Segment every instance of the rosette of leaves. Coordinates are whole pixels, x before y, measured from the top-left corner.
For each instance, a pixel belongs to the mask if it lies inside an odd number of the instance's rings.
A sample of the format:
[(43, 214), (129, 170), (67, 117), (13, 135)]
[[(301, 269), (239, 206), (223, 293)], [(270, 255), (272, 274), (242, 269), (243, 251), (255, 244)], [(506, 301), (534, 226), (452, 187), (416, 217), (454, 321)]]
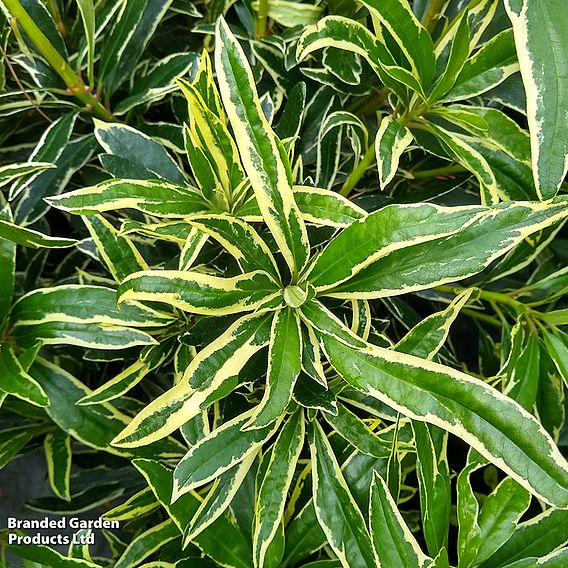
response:
[[(482, 202), (488, 204), (517, 199), (549, 199), (556, 194), (565, 175), (566, 137), (559, 130), (565, 131), (565, 119), (557, 120), (558, 101), (566, 97), (567, 83), (554, 69), (564, 66), (562, 53), (566, 48), (559, 30), (568, 17), (565, 4), (559, 1), (542, 8), (539, 2), (501, 2), (493, 0), (460, 3), (416, 2), (411, 5), (407, 0), (361, 1), (371, 17), (355, 19), (334, 15), (325, 17), (303, 33), (296, 46), (297, 59), (302, 62), (320, 50), (345, 50), (346, 57), (359, 56), (376, 73), (380, 90), (362, 103), (354, 103), (353, 108), (362, 111), (370, 105), (379, 112), (375, 139), (343, 185), (342, 194), (347, 195), (373, 162), (377, 163), (380, 186), (383, 190), (394, 180), (403, 153), (418, 148), (455, 164), (426, 170), (424, 175), (454, 175), (462, 171), (470, 171), (478, 181)], [(511, 119), (505, 107), (527, 115), (529, 133)], [(539, 21), (550, 14), (550, 26), (541, 31)], [(341, 66), (339, 62), (331, 72), (341, 76)], [(412, 170), (416, 167), (415, 160), (411, 160)], [(402, 173), (411, 178), (414, 172)]]
[[(194, 84), (181, 84), (190, 104), (191, 122), (185, 133), (188, 158), (199, 189), (151, 180), (113, 180), (51, 199), (52, 204), (71, 213), (91, 215), (129, 207), (157, 219), (148, 225), (127, 223), (120, 235), (99, 217), (85, 217), (100, 254), (119, 282), (118, 303), (134, 302), (167, 312), (191, 332), (174, 351), (176, 384), (142, 409), (108, 447), (133, 452), (180, 430), (190, 448), (172, 471), (157, 460), (138, 459), (133, 463), (143, 473), (155, 497), (144, 491), (123, 507), (132, 515), (139, 500), (158, 501), (172, 518), (140, 535), (124, 552), (117, 565), (139, 561), (143, 543), (183, 538), (183, 544), (194, 542), (218, 562), (223, 550), (207, 551), (198, 539), (217, 523), (226, 521), (225, 512), (235, 499), (244, 499), (243, 483), (257, 483), (248, 507), (233, 506), (239, 529), (226, 538), (235, 552), (224, 564), (239, 566), (271, 566), (296, 564), (327, 543), (342, 566), (443, 565), (446, 547), (448, 474), (444, 464), (446, 430), (463, 439), (485, 459), (501, 468), (520, 488), (558, 509), (568, 506), (568, 466), (547, 432), (519, 403), (478, 379), (432, 360), (443, 343), (451, 323), (473, 294), (467, 289), (445, 310), (426, 320), (393, 348), (386, 348), (371, 330), (370, 304), (374, 300), (444, 286), (479, 273), (532, 234), (565, 220), (568, 204), (563, 196), (547, 202), (516, 201), (489, 206), (443, 207), (431, 204), (391, 205), (369, 215), (332, 193), (320, 189), (294, 188), (289, 154), (266, 120), (245, 55), (222, 19), (217, 27), (215, 59), (220, 95), (217, 99), (206, 60)], [(407, 452), (414, 438), (418, 457), (423, 520), (430, 558), (420, 550), (396, 507), (400, 480), (398, 451)], [(133, 251), (124, 233), (129, 231), (175, 239), (183, 246), (177, 269), (125, 266), (114, 261)], [(513, 532), (520, 513), (480, 554), (482, 560), (494, 554)], [(223, 332), (216, 338), (197, 340), (191, 322), (201, 322), (201, 335), (218, 321)], [(361, 408), (383, 419), (372, 433), (351, 408)], [(350, 468), (335, 436), (327, 436), (331, 428), (355, 450)], [(463, 526), (473, 522), (483, 534), (493, 534), (481, 517), (464, 513)], [(366, 472), (359, 493), (346, 481), (355, 471)], [(208, 245), (218, 249), (206, 265), (194, 264)], [(307, 500), (301, 488), (307, 475), (313, 480)], [(434, 514), (438, 499), (446, 490), (441, 517)], [(390, 495), (382, 479), (371, 480), (373, 469), (388, 480)], [(107, 388), (104, 384), (98, 394), (83, 397), (86, 406)], [(342, 300), (350, 309), (345, 320)], [(107, 389), (104, 396), (124, 393)], [(268, 353), (267, 363), (256, 354)], [(201, 489), (203, 502), (194, 496)]]

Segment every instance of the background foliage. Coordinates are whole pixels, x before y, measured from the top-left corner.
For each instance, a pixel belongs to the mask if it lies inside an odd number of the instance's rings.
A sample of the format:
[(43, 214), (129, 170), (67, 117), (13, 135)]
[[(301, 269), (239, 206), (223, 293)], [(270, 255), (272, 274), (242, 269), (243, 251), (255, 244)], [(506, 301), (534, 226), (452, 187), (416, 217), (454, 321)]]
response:
[(121, 521), (121, 530), (96, 532), (108, 545), (102, 558), (80, 544), (58, 551), (42, 545), (7, 545), (7, 530), (0, 535), (3, 559), (8, 548), (28, 566), (146, 568), (195, 566), (266, 567), (562, 567), (568, 563), (568, 477), (565, 387), (568, 383), (568, 321), (566, 252), (568, 103), (568, 5), (562, 0), (328, 0), (322, 3), (269, 0), (195, 3), (185, 0), (0, 0), (0, 466), (37, 449), (44, 453), (52, 494), (29, 502), (30, 509), (54, 515), (76, 515), (105, 508), (105, 519)]

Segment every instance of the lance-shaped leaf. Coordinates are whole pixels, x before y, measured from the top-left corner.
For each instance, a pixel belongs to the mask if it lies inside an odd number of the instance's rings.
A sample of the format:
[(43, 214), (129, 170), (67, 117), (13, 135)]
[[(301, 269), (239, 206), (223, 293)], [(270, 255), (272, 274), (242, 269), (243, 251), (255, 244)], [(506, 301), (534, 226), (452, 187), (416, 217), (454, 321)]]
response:
[(420, 23), (415, 16), (406, 0), (362, 0), (363, 4), (368, 8), (372, 15), (376, 17), (394, 38), (410, 64), (413, 71), (420, 80), (423, 90), (427, 89), (434, 75), (436, 65), (433, 42), (428, 32)]
[(537, 516), (519, 524), (513, 534), (501, 548), (486, 561), (480, 564), (480, 568), (499, 568), (507, 566), (528, 557), (539, 557), (544, 556), (568, 544), (568, 510), (557, 509), (551, 508)]
[(560, 111), (568, 95), (568, 64), (564, 55), (568, 49), (568, 39), (565, 33), (565, 26), (568, 21), (568, 4), (562, 0), (505, 0), (505, 7), (512, 23), (518, 57), (527, 99), (527, 116), (531, 138), (532, 162), (536, 188), (542, 199), (549, 199), (555, 195), (568, 170), (568, 113)]
[(199, 229), (193, 226), (189, 233), (181, 251), (178, 266), (179, 270), (184, 271), (188, 271), (193, 266), (206, 243), (208, 239), (208, 235), (204, 233)]
[(243, 272), (251, 272), (255, 270), (262, 270), (272, 276), (278, 282), (280, 277), (274, 258), (268, 247), (252, 226), (237, 218), (220, 215), (209, 214), (205, 216), (195, 216), (188, 220), (189, 223), (214, 238), (235, 258)]
[(409, 354), (426, 359), (432, 359), (442, 346), (446, 340), (452, 324), (475, 290), (473, 288), (465, 290), (456, 297), (445, 310), (431, 315), (425, 318), (407, 333), (396, 345), (394, 349), (400, 352)]
[(362, 514), (351, 494), (328, 440), (318, 422), (313, 421), (309, 433), (312, 467), (313, 496), (316, 515), (319, 523), (328, 540), (329, 544), (337, 555), (344, 568), (370, 568), (379, 566), (372, 548), (371, 539)]
[[(221, 516), (197, 536), (193, 542), (206, 554), (223, 566), (234, 568), (250, 568), (252, 564), (250, 544), (240, 530), (224, 516)], [(187, 527), (200, 505), (200, 500), (193, 492), (187, 493), (172, 504), (173, 472), (155, 460), (143, 459), (137, 459), (132, 462), (145, 478), (148, 484), (181, 533)]]
[[(15, 282), (16, 258), (16, 245), (11, 241), (0, 238), (0, 271), (2, 275), (0, 279), (0, 329), (1, 331), (12, 307), (12, 300), (14, 292)], [(12, 213), (1, 192), (0, 193), (0, 220), (12, 223)]]
[(253, 539), (254, 562), (255, 567), (262, 568), (265, 564), (266, 553), (275, 536), (283, 518), (287, 494), (293, 479), (298, 458), (303, 447), (305, 430), (303, 410), (299, 409), (288, 420), (282, 428), (278, 437), (274, 443), (269, 463), (262, 479), (256, 500)]
[(110, 520), (125, 521), (141, 517), (159, 508), (160, 504), (156, 499), (150, 486), (146, 488), (136, 493), (126, 501), (103, 514), (103, 519)]
[(285, 411), (291, 399), (296, 380), (301, 370), (302, 349), (300, 323), (297, 310), (287, 307), (275, 313), (272, 324), (268, 357), (267, 384), (263, 397), (246, 426), (248, 428), (264, 428), (282, 415)]
[(251, 467), (258, 454), (254, 452), (243, 460), (219, 476), (214, 482), (207, 495), (191, 519), (184, 532), (184, 545), (188, 544), (192, 541), (224, 513), (230, 505), (233, 498), (241, 486)]
[(323, 417), (337, 433), (358, 450), (363, 453), (378, 458), (388, 458), (392, 450), (392, 441), (385, 440), (371, 431), (363, 421), (341, 404), (337, 404), (338, 413), (335, 415), (328, 413), (323, 414)]
[(147, 269), (148, 266), (143, 258), (132, 242), (128, 237), (120, 235), (116, 229), (106, 220), (101, 215), (95, 215), (88, 217), (83, 217), (83, 221), (87, 228), (97, 247), (99, 253), (113, 277), (119, 282), (131, 273)]
[(456, 80), (452, 89), (442, 98), (447, 101), (470, 99), (480, 95), (500, 84), (519, 69), (512, 30), (508, 29), (496, 35), (483, 45), (464, 65)]
[(129, 423), (129, 417), (119, 411), (109, 403), (87, 406), (76, 405), (77, 401), (90, 393), (89, 389), (77, 379), (62, 369), (38, 357), (29, 370), (47, 393), (50, 403), (46, 410), (51, 419), (64, 431), (86, 446), (121, 456), (135, 456), (140, 457), (160, 455), (164, 458), (173, 458), (183, 453), (184, 446), (173, 440), (165, 440), (147, 448), (142, 448), (132, 451), (121, 450), (110, 446), (110, 441)]
[(174, 471), (174, 484), (172, 496), (172, 501), (176, 500), (185, 493), (210, 481), (244, 459), (261, 446), (277, 429), (280, 424), (281, 419), (264, 428), (243, 431), (242, 428), (250, 417), (253, 410), (249, 410), (224, 424), (199, 441), (190, 450), (177, 465)]
[(255, 82), (244, 52), (222, 18), (216, 28), (216, 45), (215, 58), (221, 93), (226, 112), (234, 132), (244, 168), (249, 178), (262, 214), (274, 237), (292, 273), (296, 274), (302, 269), (308, 258), (309, 246), (305, 226), (293, 197), (291, 174), (288, 159), (281, 144), (276, 137), (265, 118), (256, 91)]
[(197, 272), (165, 270), (163, 271), (146, 271), (134, 273), (125, 278), (118, 289), (118, 299), (120, 303), (128, 300), (162, 302), (187, 312), (208, 315), (223, 315), (255, 310), (264, 305), (276, 305), (280, 303), (281, 293), (278, 286), (268, 274), (259, 270), (230, 278), (217, 277)]
[(436, 556), (443, 547), (447, 547), (448, 531), (450, 522), (451, 500), (450, 473), (447, 458), (447, 446), (448, 436), (446, 432), (432, 425), (416, 421), (413, 424), (417, 456), (417, 474), (419, 485), (421, 514), (424, 535), (429, 553)]
[(48, 198), (49, 203), (61, 210), (80, 215), (88, 215), (126, 208), (130, 208), (152, 215), (169, 218), (183, 218), (195, 213), (202, 213), (208, 210), (209, 206), (198, 191), (191, 188), (168, 183), (164, 181), (146, 180), (109, 180), (96, 186), (84, 188), (66, 193), (60, 196)]
[(384, 402), (396, 410), (414, 419), (431, 423), (458, 435), (485, 457), (502, 469), (533, 494), (556, 506), (568, 507), (568, 465), (553, 441), (539, 423), (519, 405), (484, 383), (465, 374), (442, 365), (377, 347), (362, 349), (349, 348), (334, 338), (323, 335), (322, 339), (327, 356), (334, 367), (351, 385)]
[(232, 201), (232, 193), (246, 177), (241, 165), (238, 151), (234, 141), (222, 120), (208, 108), (195, 86), (181, 79), (178, 83), (189, 104), (190, 124), (190, 129), (186, 131), (186, 146), (192, 167), (195, 173), (201, 172), (201, 179), (204, 183), (209, 176), (204, 176), (208, 164), (216, 182), (214, 187), (202, 185), (204, 193), (212, 203), (219, 203), (219, 196), (212, 191), (217, 187), (221, 190), (222, 194), (229, 205)]
[(233, 324), (227, 331), (201, 351), (192, 361), (181, 380), (177, 385), (153, 401), (141, 412), (134, 419), (112, 443), (117, 446), (132, 447), (144, 445), (168, 435), (199, 413), (208, 405), (208, 400), (218, 389), (223, 387), (232, 377), (236, 377), (249, 358), (269, 343), (271, 316), (263, 313), (245, 316)]
[(464, 13), (460, 20), (445, 34), (436, 49), (437, 60), (439, 60), (447, 54), (447, 58), (444, 69), (440, 76), (437, 80), (428, 97), (429, 103), (435, 103), (452, 88), (466, 61), (470, 53), (470, 32), (467, 13)]
[(551, 332), (547, 330), (543, 330), (543, 335), (542, 337), (548, 353), (565, 384), (568, 385), (568, 335), (560, 330), (555, 328), (555, 332)]
[(401, 515), (393, 498), (385, 482), (381, 476), (375, 473), (371, 487), (370, 506), (370, 527), (373, 546), (379, 561), (379, 566), (403, 566), (407, 568), (423, 568), (429, 559), (422, 551)]
[(127, 367), (117, 375), (87, 396), (77, 402), (80, 404), (95, 404), (108, 401), (117, 398), (132, 388), (137, 384), (149, 373), (154, 369), (160, 366), (170, 354), (171, 350), (171, 346), (166, 343), (153, 346), (144, 350), (139, 359)]
[(180, 531), (171, 519), (167, 520), (146, 530), (134, 538), (130, 543), (124, 552), (116, 562), (115, 568), (130, 568), (138, 565), (146, 558), (154, 553), (168, 543), (176, 539), (180, 538)]
[(86, 325), (92, 323), (98, 324), (140, 327), (157, 327), (165, 325), (171, 322), (171, 317), (138, 303), (132, 302), (125, 304), (119, 309), (117, 305), (115, 290), (101, 286), (79, 285), (62, 285), (49, 288), (43, 288), (37, 289), (21, 297), (14, 306), (12, 313), (13, 327), (34, 325), (50, 322), (57, 322), (74, 323)]
[(306, 324), (316, 330), (322, 333), (328, 334), (343, 342), (347, 345), (364, 348), (367, 345), (365, 341), (359, 337), (348, 328), (329, 310), (320, 302), (314, 299), (302, 305), (300, 314)]
[(568, 216), (568, 201), (564, 198), (558, 198), (545, 204), (529, 202), (515, 202), (503, 203), (488, 210), (463, 229), (450, 236), (394, 251), (362, 270), (351, 279), (326, 293), (335, 297), (377, 298), (410, 292), (462, 279), (476, 274), (530, 235), (564, 219)]
[(520, 519), (530, 504), (531, 497), (528, 492), (511, 478), (505, 478), (484, 501), (478, 519), (478, 524), (480, 531), (480, 545), (474, 562), (478, 564), (488, 559), (495, 552), (501, 548), (515, 532)]
[(413, 139), (411, 132), (404, 126), (396, 122), (389, 116), (385, 116), (381, 122), (375, 140), (375, 148), (377, 163), (379, 174), (379, 183), (383, 191), (394, 177), (398, 168), (399, 160), (402, 154), (410, 144)]
[(387, 206), (350, 225), (328, 243), (313, 265), (306, 278), (320, 291), (326, 290), (348, 280), (378, 259), (387, 256), (394, 251), (450, 235), (461, 230), (483, 214), (485, 209), (478, 206), (449, 208), (430, 204), (415, 204), (411, 205), (393, 205)]
[(56, 431), (58, 432), (48, 434), (44, 440), (44, 450), (46, 459), (49, 481), (52, 489), (57, 496), (68, 501), (71, 501), (70, 488), (70, 477), (72, 453), (71, 448), (71, 439), (69, 435), (61, 430)]
[(32, 404), (43, 407), (48, 406), (49, 402), (47, 395), (41, 385), (25, 370), (16, 356), (12, 346), (8, 344), (0, 343), (0, 391), (4, 394), (10, 394)]
[(0, 220), (0, 239), (5, 239), (14, 243), (22, 245), (31, 248), (67, 248), (74, 245), (77, 241), (73, 239), (58, 238), (47, 235), (40, 232), (22, 227), (8, 221)]
[(408, 100), (406, 85), (410, 84), (419, 92), (423, 91), (416, 77), (406, 69), (398, 65), (384, 44), (363, 25), (358, 22), (347, 18), (334, 16), (327, 16), (305, 31), (298, 42), (297, 49), (297, 57), (300, 62), (310, 54), (319, 49), (331, 47), (349, 51), (364, 57), (378, 76), (383, 84), (391, 90), (403, 101)]
[(151, 172), (154, 176), (176, 184), (184, 184), (186, 179), (176, 163), (162, 146), (146, 135), (129, 126), (117, 123), (105, 123), (94, 118), (95, 126), (95, 136), (107, 153), (119, 156), (139, 163)]
[(47, 546), (30, 544), (10, 544), (10, 550), (19, 557), (29, 561), (40, 566), (48, 566), (51, 568), (100, 568), (100, 565), (84, 559), (73, 558), (69, 558), (63, 555), (52, 548)]
[(29, 162), (23, 163), (8, 164), (0, 167), (0, 187), (3, 187), (12, 181), (29, 174), (46, 169), (56, 167), (52, 164), (47, 162)]
[(302, 186), (294, 186), (294, 196), (303, 217), (306, 222), (317, 225), (330, 226), (339, 228), (343, 228), (349, 225), (355, 221), (364, 218), (367, 214), (365, 211), (342, 196), (335, 192), (319, 188), (314, 188)]

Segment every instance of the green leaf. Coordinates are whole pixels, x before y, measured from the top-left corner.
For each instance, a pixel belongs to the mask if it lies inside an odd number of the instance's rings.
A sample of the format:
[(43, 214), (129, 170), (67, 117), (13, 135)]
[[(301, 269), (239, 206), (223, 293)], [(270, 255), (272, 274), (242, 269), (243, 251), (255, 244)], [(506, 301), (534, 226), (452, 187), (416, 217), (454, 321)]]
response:
[(210, 397), (233, 377), (237, 376), (244, 365), (252, 355), (268, 344), (270, 331), (271, 316), (264, 313), (243, 316), (217, 339), (202, 350), (191, 362), (180, 381), (171, 389), (146, 406), (113, 442), (116, 446), (133, 447), (144, 445), (168, 435), (206, 408)]
[(272, 447), (270, 460), (261, 481), (256, 500), (253, 537), (254, 565), (259, 568), (264, 567), (267, 552), (276, 535), (283, 520), (286, 497), (294, 476), (297, 462), (304, 443), (305, 429), (303, 411), (300, 409), (293, 414), (284, 425)]
[(487, 42), (465, 63), (452, 88), (442, 99), (446, 101), (454, 101), (468, 99), (481, 95), (500, 84), (519, 69), (512, 30), (508, 29), (496, 35)]
[(31, 162), (29, 161), (25, 163), (17, 163), (0, 166), (0, 188), (19, 178), (36, 172), (55, 167), (54, 164), (43, 162)]
[(184, 311), (198, 314), (213, 315), (223, 315), (256, 310), (265, 306), (275, 307), (281, 303), (281, 293), (277, 284), (267, 273), (259, 270), (230, 278), (215, 277), (199, 272), (164, 270), (137, 272), (128, 276), (122, 282), (118, 290), (118, 300), (121, 304), (126, 301), (141, 301), (162, 302)]
[(44, 407), (49, 406), (49, 400), (44, 390), (32, 376), (30, 376), (22, 366), (15, 354), (12, 346), (5, 343), (0, 343), (0, 392), (12, 395), (37, 406)]
[(419, 487), (421, 515), (424, 535), (429, 553), (435, 557), (441, 550), (448, 545), (448, 531), (450, 523), (451, 497), (450, 472), (447, 457), (447, 447), (448, 437), (447, 433), (433, 425), (414, 421), (413, 426), (417, 456), (417, 474)]
[(426, 359), (432, 359), (445, 342), (450, 331), (450, 327), (455, 320), (461, 309), (466, 305), (475, 289), (468, 289), (459, 294), (450, 304), (445, 310), (431, 315), (425, 318), (415, 326), (398, 342), (394, 348), (397, 351), (409, 354)]
[(46, 458), (49, 481), (52, 489), (56, 495), (62, 499), (69, 501), (71, 500), (70, 489), (70, 478), (72, 454), (71, 447), (71, 439), (69, 435), (61, 430), (57, 430), (55, 433), (51, 433), (46, 436), (44, 440), (44, 450)]
[(163, 147), (149, 137), (129, 126), (116, 123), (106, 123), (95, 119), (95, 135), (98, 141), (107, 153), (126, 158), (143, 166), (159, 178), (175, 184), (185, 185), (185, 177), (175, 162)]
[(283, 566), (293, 565), (307, 557), (322, 547), (326, 543), (327, 539), (320, 526), (317, 518), (312, 500), (310, 500), (302, 509), (289, 523), (286, 528), (286, 541), (284, 555), (282, 562)]
[(247, 424), (245, 428), (263, 428), (272, 423), (284, 413), (291, 399), (295, 383), (301, 370), (302, 349), (300, 323), (297, 311), (289, 306), (276, 312), (272, 323), (268, 357), (267, 382), (263, 397)]
[(512, 363), (512, 369), (510, 379), (503, 392), (516, 401), (528, 411), (531, 412), (535, 404), (539, 386), (540, 374), (540, 352), (537, 335), (529, 333), (526, 343), (516, 359)]
[(462, 279), (476, 274), (530, 235), (564, 219), (568, 214), (568, 206), (565, 199), (559, 198), (546, 204), (526, 202), (503, 203), (487, 210), (462, 229), (446, 237), (396, 250), (365, 268), (348, 281), (325, 293), (336, 297), (375, 298), (411, 292)]
[(145, 516), (145, 515), (158, 509), (160, 505), (156, 499), (152, 490), (149, 486), (136, 493), (125, 502), (104, 513), (103, 518), (107, 520), (127, 521), (133, 519)]
[(392, 448), (392, 442), (383, 439), (368, 428), (366, 424), (354, 414), (341, 404), (337, 404), (337, 414), (324, 413), (322, 416), (338, 434), (358, 450), (363, 453), (378, 458), (389, 458)]
[(543, 330), (542, 337), (547, 350), (566, 386), (568, 386), (568, 335), (560, 330), (555, 328), (554, 332), (550, 332), (547, 330)]
[(314, 503), (317, 519), (327, 538), (329, 544), (341, 562), (344, 568), (370, 568), (379, 566), (372, 548), (371, 539), (363, 516), (351, 494), (327, 438), (318, 422), (313, 421), (309, 430), (309, 435), (312, 466), (313, 494)]
[(420, 568), (424, 566), (428, 559), (421, 550), (410, 530), (404, 521), (391, 494), (383, 478), (375, 473), (371, 487), (370, 508), (370, 525), (373, 544), (380, 566), (403, 566), (407, 568)]
[[(63, 116), (51, 124), (44, 132), (28, 159), (32, 163), (52, 163), (58, 160), (67, 145), (77, 117), (77, 113), (73, 112)], [(10, 201), (19, 195), (38, 177), (42, 174), (42, 170), (38, 170), (25, 179), (15, 183), (10, 189)]]
[(11, 544), (10, 550), (21, 558), (38, 564), (34, 566), (48, 566), (51, 568), (100, 568), (100, 565), (83, 559), (72, 558), (68, 558), (48, 546), (29, 544)]
[(544, 556), (568, 544), (568, 510), (556, 509), (552, 508), (531, 519), (519, 524), (513, 534), (501, 548), (488, 559), (480, 565), (480, 568), (500, 568), (511, 565), (527, 557), (539, 557)]
[(77, 241), (73, 239), (69, 239), (53, 237), (34, 230), (23, 228), (16, 224), (0, 219), (0, 239), (5, 239), (14, 243), (33, 248), (67, 248), (73, 246)]
[(444, 36), (444, 44), (440, 44), (436, 51), (439, 59), (448, 43), (449, 43), (449, 52), (444, 69), (440, 76), (436, 81), (428, 97), (429, 103), (435, 103), (450, 91), (454, 85), (463, 68), (470, 53), (470, 31), (467, 13), (464, 14), (457, 24), (453, 26), (446, 36)]
[(183, 451), (183, 446), (172, 440), (167, 440), (148, 447), (131, 451), (121, 450), (110, 446), (111, 439), (118, 434), (129, 421), (129, 417), (123, 414), (107, 403), (88, 406), (80, 406), (75, 403), (91, 392), (77, 379), (65, 371), (41, 358), (37, 358), (29, 371), (47, 393), (50, 403), (46, 410), (51, 419), (64, 431), (86, 446), (121, 456), (156, 456), (161, 455), (165, 458), (179, 456)]
[(183, 494), (212, 480), (222, 473), (254, 452), (275, 432), (281, 423), (281, 419), (266, 427), (252, 430), (242, 430), (242, 428), (250, 418), (253, 410), (249, 410), (224, 424), (196, 443), (177, 465), (174, 471), (174, 485), (172, 497), (173, 502)]
[(404, 126), (394, 121), (388, 114), (382, 120), (379, 126), (375, 141), (375, 145), (377, 164), (379, 172), (379, 183), (382, 190), (391, 182), (397, 171), (400, 157), (407, 148), (413, 142), (413, 137), (410, 131)]
[[(307, 26), (316, 22), (320, 19), (323, 10), (323, 6), (314, 6), (286, 0), (272, 0), (268, 5), (267, 16), (271, 19), (285, 27), (293, 27), (299, 25)], [(258, 12), (260, 4), (258, 0), (254, 0), (252, 4), (253, 9)]]
[(518, 57), (527, 99), (527, 116), (531, 140), (533, 172), (537, 191), (543, 200), (554, 197), (568, 170), (568, 119), (565, 114), (557, 112), (568, 96), (568, 69), (564, 55), (568, 47), (568, 39), (565, 35), (565, 25), (568, 20), (568, 5), (562, 0), (505, 0), (505, 7), (512, 23)]
[(149, 103), (155, 104), (162, 99), (168, 94), (176, 90), (177, 86), (175, 80), (189, 72), (193, 67), (197, 66), (198, 57), (196, 53), (189, 52), (187, 53), (174, 53), (157, 62), (145, 75), (135, 80), (130, 96), (121, 100), (113, 109), (114, 116), (121, 116), (136, 108)]
[(99, 253), (113, 277), (118, 282), (122, 281), (125, 277), (135, 272), (148, 269), (148, 266), (143, 258), (132, 242), (128, 237), (123, 236), (106, 220), (101, 216), (97, 215), (93, 215), (89, 217), (83, 217), (83, 220), (93, 240), (97, 247)]
[(88, 78), (89, 84), (92, 88), (95, 84), (94, 72), (95, 54), (95, 9), (93, 0), (77, 0), (77, 3), (81, 17), (85, 34), (87, 45), (87, 58)]
[[(13, 242), (0, 237), (0, 272), (3, 276), (0, 279), (0, 331), (2, 331), (5, 323), (11, 310), (15, 284), (16, 258), (16, 246)], [(0, 192), (0, 222), (12, 223), (12, 215), (9, 206), (5, 201), (2, 194)]]
[(233, 498), (241, 486), (251, 467), (257, 456), (256, 452), (252, 454), (216, 478), (202, 503), (192, 517), (184, 532), (184, 545), (188, 544), (192, 541), (224, 513), (230, 505)]
[(107, 211), (125, 208), (130, 208), (161, 217), (182, 218), (195, 213), (202, 213), (210, 209), (198, 191), (188, 187), (180, 186), (161, 181), (139, 180), (109, 180), (96, 186), (79, 189), (60, 196), (47, 199), (48, 203), (64, 211), (81, 215), (90, 215)]
[(280, 280), (279, 271), (271, 251), (252, 226), (237, 218), (221, 215), (208, 214), (203, 216), (193, 216), (187, 221), (219, 242), (235, 259), (244, 273), (256, 270), (262, 270), (272, 276), (276, 281)]
[(179, 530), (171, 518), (159, 524), (154, 526), (135, 537), (115, 564), (113, 568), (131, 568), (138, 565), (138, 564), (168, 543), (180, 537)]
[(485, 561), (505, 544), (514, 533), (521, 517), (529, 506), (531, 499), (530, 494), (517, 483), (510, 478), (505, 478), (489, 496), (484, 500), (478, 519), (478, 523), (480, 531), (480, 544), (475, 560), (476, 564)]
[(376, 17), (384, 27), (393, 37), (410, 64), (413, 72), (419, 79), (424, 91), (428, 88), (433, 78), (436, 67), (433, 42), (428, 32), (420, 23), (414, 15), (407, 0), (362, 0), (363, 5), (368, 8), (372, 16)]
[(265, 118), (259, 102), (253, 77), (244, 52), (222, 18), (216, 27), (216, 69), (218, 74), (222, 99), (236, 139), (244, 169), (248, 175), (260, 209), (292, 273), (297, 274), (304, 266), (309, 256), (309, 246), (306, 230), (298, 208), (294, 200), (289, 162), (281, 144), (276, 137)]
[(389, 258), (398, 248), (404, 250), (428, 241), (438, 241), (443, 237), (457, 233), (472, 223), (483, 214), (484, 209), (478, 206), (450, 208), (429, 204), (415, 204), (411, 205), (389, 205), (352, 224), (329, 242), (312, 266), (306, 278), (320, 291), (325, 291), (351, 279), (377, 260), (383, 257)]
[[(195, 538), (193, 542), (206, 554), (222, 565), (231, 568), (250, 568), (252, 564), (250, 545), (237, 527), (225, 517), (221, 516)], [(132, 462), (142, 474), (158, 499), (181, 532), (188, 525), (200, 505), (200, 501), (194, 493), (187, 493), (172, 504), (172, 494), (173, 480), (172, 471), (156, 461), (147, 459), (137, 459)]]
[(363, 349), (354, 349), (325, 334), (322, 338), (328, 358), (339, 374), (354, 387), (384, 402), (396, 410), (411, 418), (434, 424), (458, 435), (484, 456), (496, 464), (529, 491), (555, 506), (568, 506), (568, 465), (549, 436), (535, 419), (519, 405), (484, 383), (463, 373), (435, 363), (374, 346)]

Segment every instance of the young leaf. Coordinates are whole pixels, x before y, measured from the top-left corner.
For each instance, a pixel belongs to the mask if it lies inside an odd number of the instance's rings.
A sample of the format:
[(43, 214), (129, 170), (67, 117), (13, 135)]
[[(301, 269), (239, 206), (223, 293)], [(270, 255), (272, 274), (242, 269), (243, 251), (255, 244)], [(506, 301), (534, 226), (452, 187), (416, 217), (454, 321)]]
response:
[(291, 174), (287, 157), (281, 145), (264, 117), (256, 91), (254, 80), (244, 52), (222, 18), (216, 27), (217, 47), (215, 55), (222, 99), (236, 139), (244, 168), (248, 175), (260, 209), (293, 275), (301, 271), (307, 261), (309, 250), (306, 230), (294, 198), (291, 186)]

